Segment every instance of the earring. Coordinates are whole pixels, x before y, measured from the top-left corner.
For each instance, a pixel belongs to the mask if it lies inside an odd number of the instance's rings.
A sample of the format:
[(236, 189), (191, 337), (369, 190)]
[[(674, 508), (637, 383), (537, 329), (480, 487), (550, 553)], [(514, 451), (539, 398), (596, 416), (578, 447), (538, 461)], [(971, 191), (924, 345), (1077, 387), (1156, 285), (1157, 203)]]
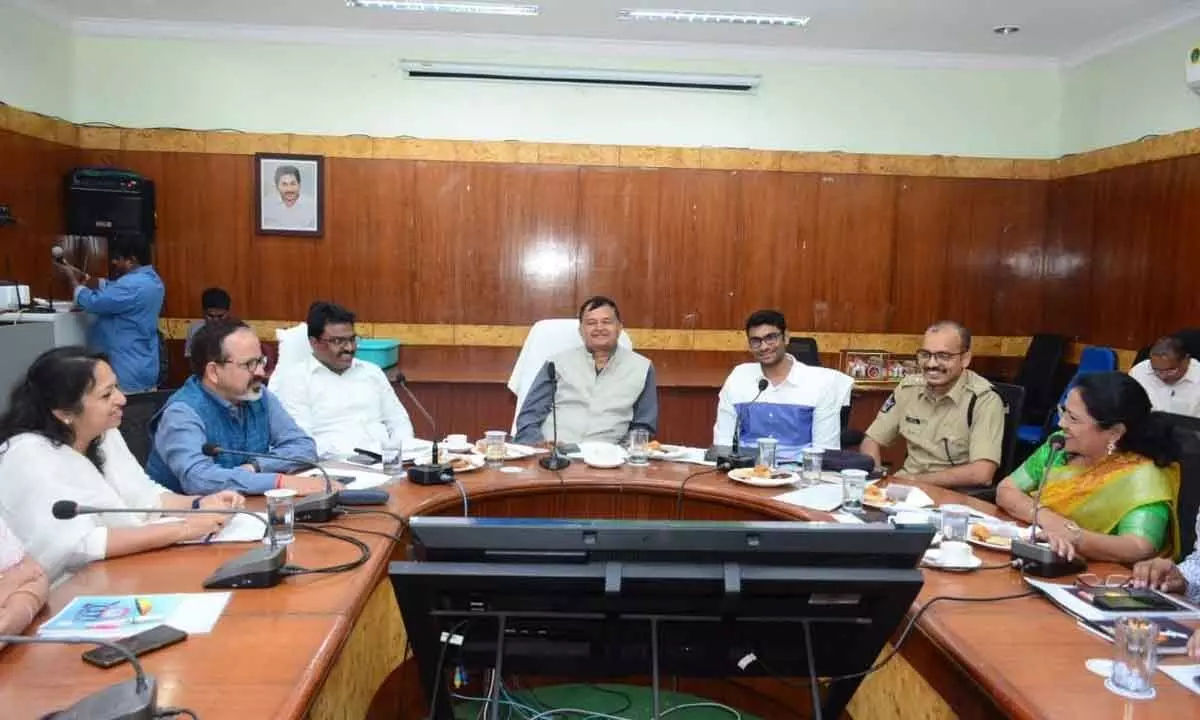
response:
[(1110, 441), (1107, 446), (1107, 451), (1109, 455), (1113, 455), (1116, 450), (1116, 442), (1111, 440)]

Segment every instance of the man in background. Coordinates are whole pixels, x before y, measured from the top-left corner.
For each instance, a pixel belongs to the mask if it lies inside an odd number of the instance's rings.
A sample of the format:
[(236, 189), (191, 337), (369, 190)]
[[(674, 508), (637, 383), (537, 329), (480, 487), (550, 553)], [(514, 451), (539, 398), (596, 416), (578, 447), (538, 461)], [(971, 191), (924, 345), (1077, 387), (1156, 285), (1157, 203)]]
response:
[(88, 334), (89, 348), (107, 355), (123, 392), (127, 394), (155, 390), (158, 384), (160, 373), (160, 350), (158, 323), (165, 292), (164, 285), (151, 263), (151, 252), (148, 241), (137, 235), (122, 234), (115, 236), (108, 241), (108, 253), (114, 280), (95, 279), (78, 269), (66, 264), (55, 264), (72, 282), (75, 304), (95, 317)]
[(275, 393), (283, 407), (303, 430), (313, 437), (319, 454), (353, 455), (358, 447), (376, 452), (386, 445), (401, 446), (414, 438), (412, 422), (380, 366), (354, 358), (357, 344), (354, 312), (333, 303), (318, 301), (310, 306), (307, 318), (308, 335), (313, 354), (303, 361), (276, 369), (269, 382), (269, 388)]
[[(805, 445), (834, 450), (841, 450), (841, 411), (850, 401), (853, 379), (832, 369), (807, 366), (786, 352), (789, 338), (785, 316), (776, 310), (760, 310), (750, 315), (745, 324), (748, 347), (756, 362), (740, 364), (729, 375), (720, 391), (713, 445), (731, 446), (735, 427), (739, 428), (739, 443), (744, 446), (755, 446), (760, 438), (771, 437), (778, 440), (780, 457), (795, 458)], [(760, 381), (767, 380), (766, 389), (759, 390)]]
[(1200, 365), (1193, 361), (1181, 340), (1173, 335), (1157, 339), (1151, 349), (1149, 358), (1133, 366), (1129, 373), (1146, 391), (1154, 410), (1196, 417), (1200, 417)]
[(931, 326), (925, 333), (921, 349), (916, 354), (922, 373), (918, 376), (909, 376), (898, 385), (866, 432), (861, 451), (881, 463), (881, 447), (887, 446), (899, 436), (906, 440), (908, 451), (903, 467), (896, 475), (946, 487), (990, 487), (1001, 460), (1004, 423), (1004, 403), (987, 380), (968, 369), (971, 359), (971, 333), (959, 323), (943, 321)]
[[(575, 444), (585, 441), (621, 442), (632, 427), (644, 427), (653, 435), (657, 428), (658, 410), (655, 371), (649, 359), (618, 344), (622, 329), (619, 311), (614, 301), (607, 297), (597, 296), (584, 301), (579, 311), (580, 329), (583, 345), (554, 355), (539, 372), (527, 394), (517, 418), (516, 442), (526, 444), (543, 444), (553, 437), (552, 406), (556, 403), (559, 442)], [(554, 364), (557, 381), (551, 379), (548, 367)]]
[(192, 323), (188, 329), (185, 342), (185, 357), (190, 357), (193, 338), (200, 329), (206, 325), (225, 320), (230, 317), (231, 303), (231, 297), (227, 291), (219, 287), (209, 287), (202, 292), (201, 301), (203, 319)]
[(300, 169), (291, 165), (280, 165), (274, 173), (275, 195), (264, 201), (262, 224), (264, 228), (295, 230), (317, 230), (316, 203), (303, 195)]
[[(300, 429), (264, 384), (267, 359), (254, 332), (243, 322), (227, 320), (205, 326), (195, 335), (191, 360), (192, 376), (169, 400), (148, 426), (154, 440), (146, 468), (147, 474), (162, 486), (182, 494), (206, 495), (230, 488), (244, 494), (261, 494), (273, 488), (291, 488), (302, 494), (324, 491), (323, 478), (288, 475), (298, 464), (316, 460), (316, 449), (312, 439)], [(251, 457), (228, 451), (211, 458), (202, 448), (209, 444), (228, 450), (270, 454), (298, 461), (294, 462)]]

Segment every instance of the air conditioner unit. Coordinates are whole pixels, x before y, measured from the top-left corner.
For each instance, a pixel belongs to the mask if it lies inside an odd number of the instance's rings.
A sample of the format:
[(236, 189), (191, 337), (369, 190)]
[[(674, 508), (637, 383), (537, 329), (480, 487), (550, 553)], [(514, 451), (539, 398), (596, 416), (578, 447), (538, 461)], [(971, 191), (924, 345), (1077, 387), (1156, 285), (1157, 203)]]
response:
[(1200, 45), (1190, 49), (1187, 65), (1187, 81), (1190, 88), (1194, 91), (1200, 94)]
[(588, 85), (739, 92), (751, 92), (759, 86), (760, 76), (630, 71), (623, 70), (451, 63), (416, 61), (401, 61), (401, 68), (407, 77), (423, 79), (448, 79)]

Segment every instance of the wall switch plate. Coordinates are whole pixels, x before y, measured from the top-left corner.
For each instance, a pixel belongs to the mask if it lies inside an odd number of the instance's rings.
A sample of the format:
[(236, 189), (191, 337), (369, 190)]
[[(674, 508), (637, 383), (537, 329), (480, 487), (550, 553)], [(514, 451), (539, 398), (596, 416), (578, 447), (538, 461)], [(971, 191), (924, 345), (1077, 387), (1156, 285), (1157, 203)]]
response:
[(4, 204), (0, 204), (0, 226), (15, 224), (15, 220), (12, 216), (10, 206)]

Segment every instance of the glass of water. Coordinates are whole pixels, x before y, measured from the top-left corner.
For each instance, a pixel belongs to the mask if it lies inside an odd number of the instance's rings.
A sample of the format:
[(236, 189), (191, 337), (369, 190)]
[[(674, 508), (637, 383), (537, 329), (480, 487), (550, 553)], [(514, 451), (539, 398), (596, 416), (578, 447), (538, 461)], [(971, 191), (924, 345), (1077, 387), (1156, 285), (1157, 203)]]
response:
[(265, 492), (267, 506), (268, 536), (265, 540), (269, 545), (273, 537), (275, 545), (286, 545), (294, 542), (294, 518), (296, 490), (285, 488), (276, 488)]
[(862, 512), (867, 476), (867, 471), (855, 469), (847, 469), (840, 472), (843, 488), (843, 510), (851, 512)]
[(1115, 622), (1114, 661), (1110, 681), (1116, 690), (1135, 695), (1148, 695), (1153, 691), (1152, 680), (1157, 664), (1157, 642), (1159, 629), (1156, 623), (1148, 618), (1128, 617), (1120, 617)]
[(629, 431), (627, 447), (627, 463), (634, 466), (644, 466), (649, 464), (649, 456), (648, 458), (650, 435), (648, 429), (644, 428), (634, 428)]
[(397, 438), (390, 438), (382, 443), (381, 451), (383, 468), (384, 473), (390, 476), (395, 476), (401, 474), (402, 470), (402, 453), (403, 449), (401, 439)]
[(823, 449), (811, 447), (803, 449), (802, 454), (801, 478), (804, 485), (812, 485), (820, 483), (823, 464)]
[(950, 504), (941, 506), (941, 527), (942, 541), (967, 541), (969, 533), (970, 510), (967, 506)]
[(757, 445), (758, 453), (756, 467), (763, 467), (773, 471), (777, 469), (778, 459), (778, 440), (774, 438), (760, 438)]
[(506, 455), (506, 442), (507, 432), (498, 430), (490, 430), (485, 432), (483, 443), (483, 447), (486, 463), (489, 468), (499, 468), (503, 466)]

